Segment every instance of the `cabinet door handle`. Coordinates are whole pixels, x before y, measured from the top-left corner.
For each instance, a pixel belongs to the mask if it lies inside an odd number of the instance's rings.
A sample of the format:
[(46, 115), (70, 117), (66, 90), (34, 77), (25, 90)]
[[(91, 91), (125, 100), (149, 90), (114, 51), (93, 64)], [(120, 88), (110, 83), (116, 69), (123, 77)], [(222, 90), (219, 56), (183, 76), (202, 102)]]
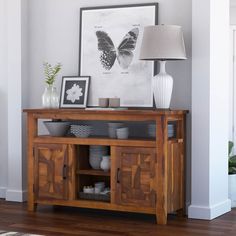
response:
[(67, 165), (64, 164), (63, 167), (63, 172), (62, 170), (63, 174), (63, 180), (66, 180), (67, 178)]
[(120, 168), (117, 168), (117, 183), (120, 183)]

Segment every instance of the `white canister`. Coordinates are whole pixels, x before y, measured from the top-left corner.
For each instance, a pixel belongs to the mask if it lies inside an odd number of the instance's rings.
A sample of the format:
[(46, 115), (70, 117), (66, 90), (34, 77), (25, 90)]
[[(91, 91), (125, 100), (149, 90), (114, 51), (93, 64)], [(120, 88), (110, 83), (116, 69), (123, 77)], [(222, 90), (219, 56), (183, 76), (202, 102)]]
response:
[(111, 164), (110, 161), (110, 156), (104, 156), (103, 155), (102, 160), (100, 164), (100, 168), (105, 171), (109, 171), (110, 169)]

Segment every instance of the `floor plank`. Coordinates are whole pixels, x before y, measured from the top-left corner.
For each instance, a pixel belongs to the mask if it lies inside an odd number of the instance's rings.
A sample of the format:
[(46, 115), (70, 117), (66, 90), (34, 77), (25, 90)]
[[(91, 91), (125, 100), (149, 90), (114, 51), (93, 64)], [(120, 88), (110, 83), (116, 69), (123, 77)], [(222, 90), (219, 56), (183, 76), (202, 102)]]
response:
[(192, 236), (213, 235), (217, 236), (232, 235), (236, 235), (236, 209), (225, 215), (211, 221), (193, 220), (173, 215), (168, 216), (168, 225), (164, 226), (155, 225), (155, 216), (140, 214), (121, 213), (115, 212), (84, 209), (63, 207), (38, 206), (37, 212), (33, 213), (27, 211), (26, 203), (16, 203), (0, 200), (0, 230), (13, 231), (47, 235), (62, 236), (72, 236), (76, 235), (83, 236), (157, 236)]

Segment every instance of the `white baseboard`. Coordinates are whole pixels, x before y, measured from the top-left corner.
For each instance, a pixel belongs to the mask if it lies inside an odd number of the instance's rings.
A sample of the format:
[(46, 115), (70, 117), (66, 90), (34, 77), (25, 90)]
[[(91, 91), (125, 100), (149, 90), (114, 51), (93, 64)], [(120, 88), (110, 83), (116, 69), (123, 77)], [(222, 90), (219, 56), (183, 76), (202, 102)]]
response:
[(0, 198), (5, 199), (6, 197), (6, 187), (0, 187)]
[(227, 200), (218, 204), (211, 206), (208, 207), (204, 206), (190, 205), (188, 209), (188, 218), (196, 219), (211, 220), (230, 211), (231, 211), (231, 202), (228, 198)]
[(18, 190), (11, 190), (7, 189), (6, 192), (6, 197), (5, 197), (7, 201), (20, 202), (28, 201), (27, 200), (27, 191), (25, 190), (20, 191)]
[(185, 212), (187, 216), (188, 214), (188, 210), (190, 205), (191, 205), (190, 201), (186, 201), (188, 202), (185, 202), (185, 206), (186, 212)]

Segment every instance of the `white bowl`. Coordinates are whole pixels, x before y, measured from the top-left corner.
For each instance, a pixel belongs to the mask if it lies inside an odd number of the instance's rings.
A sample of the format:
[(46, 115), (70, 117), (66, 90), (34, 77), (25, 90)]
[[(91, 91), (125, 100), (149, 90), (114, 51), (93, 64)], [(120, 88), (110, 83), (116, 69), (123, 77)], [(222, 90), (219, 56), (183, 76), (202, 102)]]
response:
[(70, 122), (64, 121), (45, 121), (43, 122), (45, 126), (49, 132), (51, 136), (64, 136), (68, 130), (70, 125)]
[(100, 187), (105, 188), (105, 182), (97, 182), (93, 185), (96, 187)]
[(89, 157), (89, 163), (92, 168), (97, 170), (100, 169), (100, 164), (102, 160), (102, 155), (95, 156), (91, 155)]
[(116, 131), (117, 128), (119, 128), (123, 127), (124, 124), (123, 123), (119, 123), (111, 122), (112, 123), (108, 123), (108, 134), (110, 138), (117, 138)]
[(85, 193), (94, 193), (94, 188), (93, 187), (85, 188), (84, 186), (83, 191)]
[(116, 129), (116, 134), (118, 139), (128, 139), (129, 133), (129, 129), (126, 127), (122, 128), (120, 128)]
[(98, 182), (94, 184), (95, 189), (99, 189), (101, 193), (103, 190), (104, 192), (105, 186), (105, 182)]

